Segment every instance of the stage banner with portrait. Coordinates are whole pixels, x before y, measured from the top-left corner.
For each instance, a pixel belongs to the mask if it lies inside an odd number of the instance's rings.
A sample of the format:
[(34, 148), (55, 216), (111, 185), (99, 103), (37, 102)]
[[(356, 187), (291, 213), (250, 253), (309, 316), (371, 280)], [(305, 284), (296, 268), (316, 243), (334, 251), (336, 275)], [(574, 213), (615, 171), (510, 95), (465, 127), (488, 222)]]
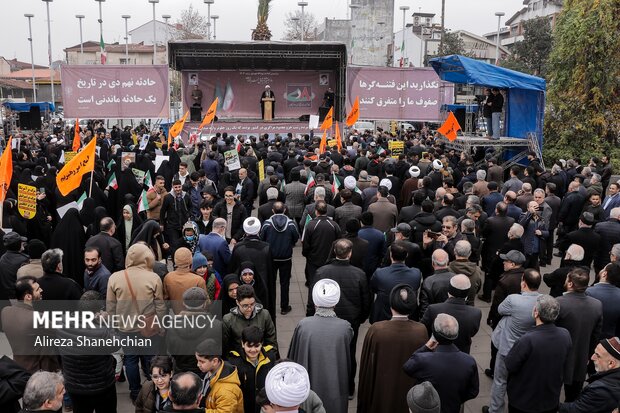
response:
[(403, 68), (363, 67), (348, 67), (347, 72), (347, 112), (351, 109), (357, 96), (359, 96), (359, 119), (370, 120), (392, 120), (437, 122), (441, 121), (440, 109), (443, 104), (452, 104), (454, 97), (454, 88), (453, 84), (441, 81), (435, 71), (431, 68)]
[(261, 119), (261, 96), (265, 89), (268, 84), (275, 95), (275, 119), (289, 119), (298, 118), (303, 115), (317, 114), (328, 88), (335, 89), (335, 74), (331, 71), (301, 71), (243, 70), (197, 71), (182, 71), (182, 86), (184, 106), (184, 110), (189, 110), (193, 107), (202, 107), (202, 116), (214, 99), (218, 97), (217, 118), (222, 119)]
[(168, 67), (164, 65), (62, 65), (61, 74), (64, 115), (68, 118), (169, 118), (169, 98)]

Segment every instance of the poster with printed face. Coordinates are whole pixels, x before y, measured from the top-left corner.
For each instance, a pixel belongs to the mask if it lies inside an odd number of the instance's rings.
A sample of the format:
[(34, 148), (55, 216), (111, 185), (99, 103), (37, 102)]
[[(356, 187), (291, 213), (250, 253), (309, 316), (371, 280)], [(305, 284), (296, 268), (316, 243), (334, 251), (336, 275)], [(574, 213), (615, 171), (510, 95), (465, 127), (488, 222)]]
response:
[(146, 173), (144, 171), (134, 168), (132, 168), (132, 172), (138, 183), (138, 184), (142, 185), (143, 184)]
[(121, 170), (124, 170), (123, 171), (128, 169), (130, 164), (135, 163), (136, 155), (134, 152), (122, 152), (121, 159)]

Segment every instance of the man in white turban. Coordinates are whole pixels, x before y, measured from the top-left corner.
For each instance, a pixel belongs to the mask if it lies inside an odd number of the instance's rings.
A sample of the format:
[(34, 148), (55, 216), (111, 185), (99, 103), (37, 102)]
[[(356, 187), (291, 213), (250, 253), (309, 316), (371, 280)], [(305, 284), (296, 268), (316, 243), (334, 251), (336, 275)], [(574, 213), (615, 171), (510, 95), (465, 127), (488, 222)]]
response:
[(282, 412), (292, 411), (296, 412), (300, 405), (308, 398), (310, 391), (310, 381), (308, 373), (304, 367), (296, 363), (290, 362), (282, 362), (273, 367), (269, 372), (266, 378), (265, 385), (265, 389), (267, 396), (275, 411)]
[[(312, 388), (320, 398), (329, 413), (347, 413), (348, 407), (348, 401), (349, 373), (351, 368), (350, 353), (350, 345), (353, 335), (353, 331), (349, 322), (337, 317), (334, 310), (340, 299), (340, 286), (334, 280), (325, 278), (316, 282), (312, 291), (312, 298), (316, 308), (315, 316), (303, 318), (298, 324), (294, 332), (289, 349), (288, 358), (304, 366), (307, 370)], [(267, 391), (270, 402), (278, 404), (271, 397)]]

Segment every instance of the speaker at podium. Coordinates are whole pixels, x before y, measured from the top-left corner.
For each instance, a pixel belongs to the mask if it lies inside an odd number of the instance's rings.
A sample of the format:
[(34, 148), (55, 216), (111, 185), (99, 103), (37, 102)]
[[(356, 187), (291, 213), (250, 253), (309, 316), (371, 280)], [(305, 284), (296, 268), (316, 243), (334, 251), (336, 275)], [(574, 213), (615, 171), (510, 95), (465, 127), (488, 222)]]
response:
[(202, 107), (190, 107), (190, 121), (193, 122), (201, 122), (202, 120)]

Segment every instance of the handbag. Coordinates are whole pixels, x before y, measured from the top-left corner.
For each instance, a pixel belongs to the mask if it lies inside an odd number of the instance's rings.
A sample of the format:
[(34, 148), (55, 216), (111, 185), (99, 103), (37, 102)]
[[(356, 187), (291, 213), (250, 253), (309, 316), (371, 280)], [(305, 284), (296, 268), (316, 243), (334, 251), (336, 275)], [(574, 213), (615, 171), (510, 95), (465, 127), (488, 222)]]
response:
[[(139, 329), (140, 334), (145, 337), (151, 337), (159, 333), (159, 326), (154, 323), (156, 317), (156, 313), (145, 314), (144, 322), (145, 320), (145, 326)], [(124, 270), (124, 274), (132, 297), (132, 302), (133, 302), (137, 312), (139, 316), (140, 314), (139, 306), (128, 275), (127, 270)]]

